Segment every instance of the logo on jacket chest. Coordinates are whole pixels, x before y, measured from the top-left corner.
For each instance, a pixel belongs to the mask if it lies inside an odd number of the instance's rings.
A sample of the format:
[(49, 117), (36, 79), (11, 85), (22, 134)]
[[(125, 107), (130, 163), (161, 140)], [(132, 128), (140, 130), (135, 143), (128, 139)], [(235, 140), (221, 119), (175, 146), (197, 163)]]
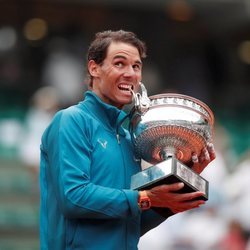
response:
[(97, 141), (105, 150), (107, 147), (108, 142), (105, 140), (100, 138), (99, 137)]

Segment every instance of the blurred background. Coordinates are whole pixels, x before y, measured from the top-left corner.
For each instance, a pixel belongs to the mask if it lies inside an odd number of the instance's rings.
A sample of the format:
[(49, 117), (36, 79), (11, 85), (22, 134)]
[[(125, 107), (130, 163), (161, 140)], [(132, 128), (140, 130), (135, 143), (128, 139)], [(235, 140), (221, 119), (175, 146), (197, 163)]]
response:
[(250, 17), (250, 0), (80, 0), (0, 0), (0, 250), (31, 250), (39, 249), (39, 152), (40, 136), (57, 110), (78, 102), (86, 91), (85, 78), (85, 58), (89, 43), (96, 32), (108, 29), (122, 29), (134, 31), (148, 46), (148, 57), (144, 63), (143, 81), (147, 88), (149, 95), (166, 92), (177, 92), (195, 97), (208, 104), (215, 114), (215, 143), (217, 158), (202, 175), (210, 182), (210, 198), (206, 205), (193, 211), (182, 213), (172, 217), (157, 228), (142, 237), (139, 246), (139, 250), (209, 250), (241, 250), (250, 249), (250, 195), (249, 191), (250, 175)]

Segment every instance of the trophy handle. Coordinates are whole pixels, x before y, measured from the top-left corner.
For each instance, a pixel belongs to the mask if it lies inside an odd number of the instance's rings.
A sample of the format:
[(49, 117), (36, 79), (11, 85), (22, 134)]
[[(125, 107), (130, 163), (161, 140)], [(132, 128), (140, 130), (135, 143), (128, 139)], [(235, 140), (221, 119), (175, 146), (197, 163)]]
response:
[[(124, 123), (124, 122), (128, 117), (131, 121), (131, 117), (133, 114), (133, 110), (136, 110), (137, 115), (141, 116), (143, 114), (149, 109), (150, 104), (150, 100), (148, 97), (146, 88), (142, 82), (140, 82), (139, 85), (141, 89), (141, 94), (139, 93), (135, 93), (130, 87), (130, 90), (133, 96), (134, 102), (134, 106), (132, 110), (120, 121), (117, 127), (116, 132), (118, 135), (118, 130), (120, 126)], [(131, 131), (131, 127), (129, 124), (129, 131)], [(134, 143), (134, 139), (135, 139), (132, 135), (132, 140)]]
[(134, 100), (134, 106), (135, 110), (141, 114), (144, 114), (148, 109), (150, 105), (150, 99), (149, 99), (147, 94), (147, 90), (143, 83), (141, 82), (140, 81), (139, 85), (141, 89), (141, 94), (139, 93), (135, 93), (131, 88), (130, 90), (132, 93)]

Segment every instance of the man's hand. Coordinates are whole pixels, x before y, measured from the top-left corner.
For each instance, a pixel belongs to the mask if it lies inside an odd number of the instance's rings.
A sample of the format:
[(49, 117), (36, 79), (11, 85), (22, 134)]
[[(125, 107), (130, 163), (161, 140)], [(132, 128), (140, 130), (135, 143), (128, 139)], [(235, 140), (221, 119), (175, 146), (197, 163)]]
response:
[(192, 155), (192, 160), (193, 164), (191, 167), (196, 173), (200, 174), (212, 160), (214, 160), (216, 157), (214, 146), (212, 143), (208, 143), (206, 148), (203, 149), (202, 153), (198, 159), (197, 153)]
[(156, 207), (168, 208), (174, 213), (182, 212), (188, 210), (199, 207), (201, 205), (205, 203), (205, 201), (203, 200), (194, 200), (194, 199), (199, 197), (204, 194), (200, 191), (188, 193), (177, 193), (177, 191), (183, 188), (185, 184), (181, 183), (174, 183), (176, 184), (162, 185), (158, 186), (146, 191), (147, 195), (150, 199), (151, 203), (151, 206)]

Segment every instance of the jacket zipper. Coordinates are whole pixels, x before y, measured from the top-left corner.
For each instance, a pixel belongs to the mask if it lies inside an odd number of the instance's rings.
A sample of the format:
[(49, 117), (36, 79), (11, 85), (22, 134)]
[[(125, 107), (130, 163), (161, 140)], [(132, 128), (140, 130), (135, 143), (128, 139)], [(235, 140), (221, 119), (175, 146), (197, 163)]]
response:
[(116, 136), (118, 144), (120, 144), (120, 136), (117, 132)]

